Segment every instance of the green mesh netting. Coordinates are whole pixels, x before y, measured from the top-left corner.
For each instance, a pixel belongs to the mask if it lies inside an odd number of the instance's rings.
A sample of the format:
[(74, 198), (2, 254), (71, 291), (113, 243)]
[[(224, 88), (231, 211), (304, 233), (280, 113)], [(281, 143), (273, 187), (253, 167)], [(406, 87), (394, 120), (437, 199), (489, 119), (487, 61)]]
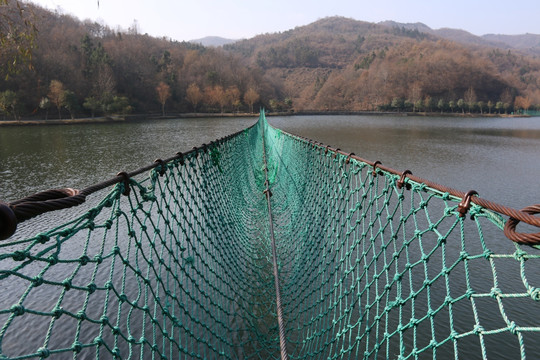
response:
[(117, 184), (94, 208), (72, 221), (28, 239), (0, 242), (0, 359), (50, 358), (161, 359), (194, 358), (264, 359), (280, 357), (268, 209), (265, 196), (263, 149), (266, 153), (281, 288), (288, 358), (348, 359), (536, 358), (540, 356), (540, 254), (537, 249), (512, 243), (502, 235), (503, 217), (473, 204), (469, 214), (474, 220), (457, 216), (458, 199), (409, 180), (410, 190), (397, 187), (398, 176), (381, 171), (374, 174), (371, 166), (321, 148), (269, 126), (262, 113), (257, 124), (236, 136), (191, 153), (177, 160), (151, 171), (148, 176), (130, 179), (131, 194), (124, 196), (124, 184)]

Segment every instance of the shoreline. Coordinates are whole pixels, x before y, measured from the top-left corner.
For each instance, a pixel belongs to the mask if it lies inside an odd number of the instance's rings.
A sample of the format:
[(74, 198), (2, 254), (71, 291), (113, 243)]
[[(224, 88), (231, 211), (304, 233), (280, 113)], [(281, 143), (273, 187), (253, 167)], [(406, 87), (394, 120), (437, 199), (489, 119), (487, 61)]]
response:
[[(26, 126), (59, 125), (93, 124), (104, 123), (124, 123), (136, 121), (153, 120), (188, 119), (199, 118), (219, 118), (242, 117), (257, 117), (259, 113), (181, 113), (162, 116), (149, 114), (118, 116), (109, 116), (89, 118), (36, 120), (27, 119), (25, 120), (0, 120), (0, 127), (5, 126)], [(390, 112), (368, 111), (341, 111), (310, 111), (288, 112), (268, 112), (267, 116), (302, 116), (347, 115), (382, 116), (411, 116), (465, 118), (476, 118), (485, 117), (502, 118), (531, 117), (531, 115), (525, 114), (476, 114), (464, 113), (414, 112)]]

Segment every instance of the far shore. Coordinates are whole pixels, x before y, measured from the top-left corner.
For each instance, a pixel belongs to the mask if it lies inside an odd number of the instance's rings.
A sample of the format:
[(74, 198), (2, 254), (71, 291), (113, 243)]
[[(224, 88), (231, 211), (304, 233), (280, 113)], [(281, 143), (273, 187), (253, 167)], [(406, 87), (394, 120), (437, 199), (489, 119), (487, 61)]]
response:
[[(44, 120), (34, 119), (12, 120), (0, 120), (0, 126), (22, 126), (45, 125), (62, 125), (81, 124), (104, 123), (122, 123), (134, 121), (149, 120), (181, 119), (184, 118), (215, 118), (246, 117), (257, 117), (259, 113), (181, 113), (177, 114), (169, 114), (164, 116), (153, 114), (139, 115), (135, 115), (96, 117), (69, 119), (52, 119)], [(300, 111), (298, 112), (270, 112), (266, 114), (269, 116), (286, 116), (301, 115), (305, 116), (324, 115), (360, 115), (383, 116), (425, 116), (448, 117), (465, 117), (469, 118), (488, 117), (500, 118), (501, 117), (530, 117), (530, 115), (524, 114), (489, 114), (467, 113), (413, 112), (390, 112), (368, 111)]]

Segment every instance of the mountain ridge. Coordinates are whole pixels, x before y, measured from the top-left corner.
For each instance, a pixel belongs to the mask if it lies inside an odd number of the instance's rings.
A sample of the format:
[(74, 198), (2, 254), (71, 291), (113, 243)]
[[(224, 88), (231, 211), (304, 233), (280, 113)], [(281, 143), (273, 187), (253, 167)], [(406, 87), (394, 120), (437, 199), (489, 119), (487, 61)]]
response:
[(414, 23), (401, 23), (393, 21), (386, 21), (377, 23), (385, 26), (394, 27), (402, 27), (406, 29), (416, 29), (419, 31), (436, 35), (446, 39), (466, 44), (481, 45), (485, 46), (498, 47), (523, 51), (533, 55), (540, 55), (540, 34), (533, 34), (529, 33), (512, 35), (500, 34), (493, 34), (475, 35), (465, 30), (445, 27), (437, 29), (433, 29), (426, 25), (420, 22)]
[(213, 47), (218, 47), (238, 41), (238, 39), (231, 39), (225, 38), (218, 36), (208, 36), (198, 39), (188, 40), (189, 43), (199, 44), (204, 46)]

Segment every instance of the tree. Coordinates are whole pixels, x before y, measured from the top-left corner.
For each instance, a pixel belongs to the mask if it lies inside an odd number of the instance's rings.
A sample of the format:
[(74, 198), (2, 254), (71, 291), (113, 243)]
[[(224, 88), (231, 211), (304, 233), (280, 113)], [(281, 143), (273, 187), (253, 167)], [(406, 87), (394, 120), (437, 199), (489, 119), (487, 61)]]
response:
[(452, 114), (454, 111), (454, 109), (456, 105), (455, 101), (451, 100), (448, 105), (450, 107)]
[(412, 103), (413, 107), (413, 111), (414, 113), (416, 109), (420, 109), (416, 106), (420, 100), (420, 104), (421, 103), (422, 97), (422, 91), (421, 87), (419, 83), (415, 83), (411, 88), (409, 96), (410, 98), (410, 102)]
[(49, 92), (48, 97), (52, 103), (56, 106), (59, 115), (59, 119), (61, 119), (61, 108), (63, 104), (63, 101), (64, 87), (63, 83), (57, 80), (52, 80), (49, 87)]
[[(37, 32), (34, 16), (31, 7), (18, 0), (11, 1), (9, 0), (0, 0), (0, 48), (3, 50), (0, 53), (0, 72), (5, 74), (5, 80), (9, 79), (9, 75), (18, 72), (21, 64), (28, 64), (31, 68), (32, 50), (34, 49)], [(1, 55), (7, 56), (3, 59)]]
[(499, 114), (501, 114), (501, 112), (504, 108), (504, 103), (502, 101), (498, 101), (495, 106), (495, 107)]
[(269, 105), (270, 109), (274, 112), (278, 112), (280, 109), (280, 105), (278, 100), (276, 99), (270, 99), (269, 101)]
[(478, 101), (477, 105), (480, 110), (481, 114), (483, 114), (483, 110), (485, 105), (483, 101)]
[(6, 91), (0, 93), (0, 108), (5, 114), (9, 114), (11, 111), (13, 115), (15, 120), (17, 119), (16, 111), (17, 97), (16, 93), (10, 90), (6, 90)]
[(394, 97), (391, 103), (391, 107), (395, 109), (399, 112), (403, 108), (404, 104), (404, 100), (402, 98)]
[(220, 107), (220, 112), (223, 113), (224, 111), (224, 107), (227, 105), (229, 100), (226, 91), (219, 85), (215, 86), (214, 87), (214, 95)]
[(490, 115), (491, 113), (491, 111), (494, 105), (492, 101), (490, 101), (492, 100), (488, 101), (487, 105), (489, 112)]
[(504, 103), (502, 104), (508, 104), (508, 106), (513, 103), (513, 97), (511, 93), (510, 89), (506, 88), (501, 95), (500, 101)]
[(503, 106), (506, 114), (508, 111), (511, 105), (514, 101), (513, 102), (513, 97), (511, 93), (510, 89), (506, 88), (501, 95), (500, 101), (503, 103)]
[(434, 99), (429, 96), (428, 96), (424, 99), (425, 111), (427, 112), (431, 112), (434, 105)]
[(224, 91), (222, 86), (218, 85), (214, 86), (210, 86), (205, 89), (205, 96), (207, 100), (206, 100), (209, 104), (214, 105), (218, 105), (220, 108), (220, 112), (223, 113), (224, 106), (227, 104), (227, 96), (225, 91)]
[(191, 83), (188, 87), (186, 93), (186, 98), (188, 102), (192, 105), (194, 113), (195, 112), (197, 112), (197, 108), (198, 104), (202, 101), (204, 96), (200, 89), (198, 85), (194, 83)]
[(105, 97), (116, 94), (116, 84), (113, 71), (111, 67), (107, 65), (102, 65), (97, 71), (94, 80), (92, 94), (102, 101), (103, 101)]
[(444, 107), (445, 107), (445, 103), (443, 99), (440, 99), (437, 104), (437, 106), (440, 110), (442, 115), (443, 111)]
[(50, 106), (51, 108), (51, 103), (48, 97), (42, 97), (39, 104), (39, 108), (43, 109), (46, 113), (45, 120), (48, 120), (48, 113)]
[(244, 95), (244, 101), (248, 104), (250, 109), (250, 113), (253, 113), (253, 105), (258, 101), (259, 101), (260, 96), (253, 88), (249, 88)]
[(459, 99), (457, 103), (457, 106), (462, 109), (462, 114), (464, 114), (464, 109), (465, 101), (463, 99)]
[(131, 112), (132, 108), (127, 97), (121, 96), (115, 96), (110, 99), (110, 100), (106, 105), (106, 112), (112, 114), (120, 114), (124, 115)]
[(419, 111), (421, 110), (423, 106), (423, 102), (422, 99), (418, 99), (414, 104), (414, 107)]
[(241, 98), (241, 94), (239, 89), (235, 86), (230, 86), (226, 91), (227, 104), (233, 108), (233, 111), (237, 110), (240, 107), (241, 103), (240, 98)]
[(84, 104), (83, 102), (83, 107), (88, 110), (90, 110), (92, 118), (96, 117), (95, 116), (96, 111), (100, 109), (102, 106), (102, 102), (96, 98), (94, 97), (86, 97)]
[(287, 109), (291, 109), (292, 108), (293, 102), (291, 98), (288, 97), (284, 99), (284, 103)]
[(69, 90), (65, 90), (62, 95), (62, 106), (66, 108), (69, 111), (71, 119), (75, 119), (74, 118), (75, 111), (77, 111), (79, 107), (78, 100), (76, 95), (73, 91)]
[(158, 96), (158, 98), (162, 106), (162, 114), (164, 117), (165, 113), (165, 104), (168, 99), (171, 95), (170, 86), (163, 82), (160, 82), (156, 89)]
[(504, 103), (505, 114), (508, 114), (510, 107), (511, 109), (512, 104), (508, 103)]
[(531, 105), (531, 101), (529, 97), (517, 96), (514, 101), (514, 107), (517, 109), (523, 109), (526, 114), (527, 112)]
[(470, 113), (476, 102), (477, 98), (476, 99), (476, 94), (472, 86), (470, 86), (464, 95), (464, 100), (466, 104), (467, 104), (469, 109), (469, 113)]

